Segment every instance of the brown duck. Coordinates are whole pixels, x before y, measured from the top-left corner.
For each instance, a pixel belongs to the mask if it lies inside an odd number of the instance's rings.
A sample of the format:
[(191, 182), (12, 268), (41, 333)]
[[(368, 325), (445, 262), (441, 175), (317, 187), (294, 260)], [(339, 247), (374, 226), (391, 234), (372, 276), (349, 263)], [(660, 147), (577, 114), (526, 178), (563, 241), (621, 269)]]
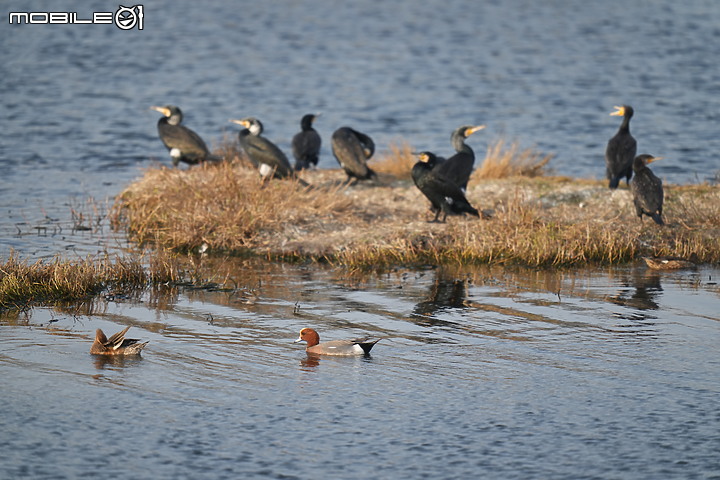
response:
[(129, 330), (129, 326), (119, 332), (114, 334), (108, 339), (100, 328), (96, 330), (96, 336), (93, 344), (90, 350), (90, 354), (101, 355), (139, 355), (148, 342), (139, 343), (140, 341), (136, 339), (129, 339), (125, 338), (125, 334)]

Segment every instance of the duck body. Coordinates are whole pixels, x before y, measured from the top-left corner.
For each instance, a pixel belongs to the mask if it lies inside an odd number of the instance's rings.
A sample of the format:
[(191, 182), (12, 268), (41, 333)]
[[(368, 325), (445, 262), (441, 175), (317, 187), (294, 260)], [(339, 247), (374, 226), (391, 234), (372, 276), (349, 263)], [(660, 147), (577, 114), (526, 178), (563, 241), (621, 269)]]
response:
[(141, 342), (136, 339), (131, 339), (125, 338), (125, 334), (129, 330), (129, 326), (119, 332), (114, 334), (108, 339), (100, 328), (96, 330), (96, 336), (93, 345), (91, 346), (90, 353), (96, 355), (139, 355), (148, 342)]
[(337, 340), (320, 343), (319, 335), (313, 328), (303, 328), (300, 332), (299, 338), (294, 343), (298, 343), (303, 341), (307, 341), (306, 351), (308, 354), (317, 355), (345, 356), (353, 356), (368, 355), (373, 347), (380, 339)]

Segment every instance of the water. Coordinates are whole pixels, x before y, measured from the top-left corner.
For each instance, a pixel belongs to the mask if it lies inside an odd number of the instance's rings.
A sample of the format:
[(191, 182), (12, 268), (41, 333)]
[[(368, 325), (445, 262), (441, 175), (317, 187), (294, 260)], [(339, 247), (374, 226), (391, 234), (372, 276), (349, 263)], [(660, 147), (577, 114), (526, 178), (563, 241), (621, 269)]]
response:
[[(0, 462), (2, 478), (76, 478), (96, 475), (99, 469), (155, 478), (310, 478), (320, 475), (348, 478), (720, 478), (720, 360), (716, 347), (719, 341), (717, 269), (659, 274), (636, 268), (573, 272), (539, 272), (493, 268), (403, 271), (367, 278), (347, 278), (328, 268), (240, 264), (217, 264), (212, 270), (239, 280), (236, 292), (170, 291), (147, 292), (137, 303), (100, 300), (79, 309), (41, 309), (2, 321), (0, 446), (5, 454)], [(369, 334), (383, 337), (368, 358), (309, 358), (294, 340), (305, 325), (317, 328), (325, 340)], [(130, 324), (132, 336), (150, 341), (142, 358), (117, 362), (99, 360), (88, 354), (93, 329), (117, 330)]]
[[(401, 271), (373, 278), (350, 278), (321, 267), (221, 263), (213, 280), (233, 279), (234, 291), (159, 289), (131, 299), (97, 299), (86, 304), (40, 309), (0, 319), (1, 478), (79, 478), (109, 471), (154, 478), (308, 478), (318, 475), (353, 478), (720, 478), (720, 445), (717, 268), (658, 274), (640, 267), (566, 272), (478, 269)], [(147, 167), (171, 162), (154, 129), (159, 115), (148, 106), (175, 102), (184, 109), (187, 124), (214, 146), (236, 134), (228, 119), (255, 114), (286, 153), (303, 113), (322, 111), (316, 127), (325, 140), (320, 167), (335, 167), (327, 139), (335, 128), (349, 124), (373, 136), (380, 151), (407, 140), (414, 148), (448, 154), (450, 131), (460, 124), (488, 124), (468, 142), (479, 152), (500, 137), (556, 155), (551, 168), (566, 176), (603, 178), (603, 148), (619, 126), (611, 107), (627, 102), (635, 108), (632, 130), (641, 151), (667, 157), (652, 166), (667, 184), (712, 181), (717, 171), (720, 68), (716, 62), (720, 31), (720, 7), (713, 0), (682, 2), (486, 2), (292, 1), (204, 3), (183, 0), (145, 4), (145, 30), (122, 31), (111, 25), (4, 25), (0, 30), (0, 132), (0, 259), (14, 249), (24, 258), (73, 257), (128, 248), (123, 235), (109, 231), (105, 217), (115, 195)], [(293, 340), (303, 326), (314, 326), (325, 340), (368, 334), (384, 336), (369, 358), (310, 360)], [(133, 336), (151, 341), (142, 359), (105, 363), (87, 354), (95, 328), (115, 332), (127, 324)], [(104, 2), (57, 1), (49, 8), (83, 14), (117, 8)], [(4, 11), (43, 11), (47, 2), (5, 1)]]
[[(461, 0), (344, 2), (303, 0), (206, 4), (188, 1), (156, 2), (145, 6), (144, 30), (122, 31), (112, 25), (6, 25), (0, 30), (1, 98), (0, 192), (6, 220), (0, 223), (0, 253), (14, 248), (35, 256), (49, 256), (71, 244), (80, 255), (116, 246), (88, 236), (69, 237), (68, 203), (91, 196), (103, 205), (146, 167), (170, 160), (155, 131), (158, 114), (147, 107), (174, 102), (184, 109), (187, 124), (214, 146), (237, 131), (227, 120), (253, 114), (263, 120), (269, 137), (289, 153), (289, 143), (304, 113), (322, 111), (316, 126), (324, 139), (320, 167), (337, 166), (328, 148), (332, 130), (347, 123), (373, 136), (381, 153), (392, 143), (409, 142), (415, 149), (450, 153), (449, 134), (458, 125), (484, 123), (488, 127), (468, 142), (481, 154), (492, 141), (502, 137), (556, 156), (551, 166), (557, 173), (579, 177), (604, 177), (604, 146), (619, 126), (619, 118), (609, 116), (613, 105), (631, 104), (637, 113), (631, 124), (640, 151), (667, 158), (653, 167), (668, 184), (712, 181), (719, 169), (715, 153), (719, 151), (720, 67), (715, 60), (720, 39), (720, 8), (714, 0), (682, 2), (594, 2), (573, 8), (565, 2), (483, 2), (471, 7)], [(111, 9), (107, 2), (54, 1), (54, 11), (76, 11), (81, 18)], [(44, 11), (45, 2), (4, 1), (5, 11)]]

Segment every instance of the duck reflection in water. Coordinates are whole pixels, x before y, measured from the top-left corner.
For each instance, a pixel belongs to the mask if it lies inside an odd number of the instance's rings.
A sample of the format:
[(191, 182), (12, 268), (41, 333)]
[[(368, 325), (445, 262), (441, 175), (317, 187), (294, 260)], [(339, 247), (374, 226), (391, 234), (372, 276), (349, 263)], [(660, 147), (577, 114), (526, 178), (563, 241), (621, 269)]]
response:
[(114, 370), (119, 370), (127, 367), (131, 367), (139, 364), (143, 360), (141, 355), (128, 356), (116, 355), (93, 355), (93, 361), (94, 365), (97, 370), (103, 370), (107, 369)]

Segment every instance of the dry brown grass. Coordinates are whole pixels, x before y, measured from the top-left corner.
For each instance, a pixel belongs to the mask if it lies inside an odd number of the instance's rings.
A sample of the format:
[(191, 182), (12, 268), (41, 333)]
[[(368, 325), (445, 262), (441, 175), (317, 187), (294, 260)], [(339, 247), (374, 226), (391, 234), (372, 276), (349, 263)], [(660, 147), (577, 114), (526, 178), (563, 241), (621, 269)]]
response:
[(456, 264), (479, 263), (561, 266), (622, 263), (644, 255), (698, 256), (702, 262), (720, 262), (720, 196), (716, 187), (666, 187), (666, 227), (661, 228), (646, 219), (643, 223), (634, 214), (629, 189), (610, 191), (599, 182), (547, 177), (517, 177), (494, 180), (471, 180), (468, 192), (469, 201), (478, 208), (494, 212), (490, 220), (451, 217), (446, 224), (429, 224), (428, 202), (410, 181), (386, 177), (375, 183), (363, 183), (353, 187), (344, 186), (345, 175), (339, 170), (317, 170), (302, 173), (315, 188), (304, 188), (292, 181), (272, 181), (262, 188), (256, 173), (226, 165), (187, 170), (153, 169), (120, 196), (112, 214), (117, 226), (127, 228), (134, 239), (180, 250), (192, 250), (206, 243), (210, 252), (246, 252), (274, 259), (320, 260), (357, 269), (378, 268), (400, 264)]
[(345, 187), (340, 183), (310, 188), (304, 187), (296, 180), (271, 181), (263, 184), (257, 172), (227, 162), (216, 165), (205, 165), (187, 170), (163, 168), (149, 169), (144, 177), (122, 192), (110, 215), (112, 225), (125, 227), (133, 239), (142, 244), (148, 243), (183, 251), (195, 251), (204, 245), (215, 251), (241, 251), (245, 249), (256, 249), (262, 244), (264, 236), (274, 237), (286, 228), (301, 230), (312, 224), (341, 215), (351, 202), (341, 193)]
[[(553, 155), (543, 154), (532, 148), (522, 149), (518, 142), (509, 143), (501, 137), (493, 143), (489, 144), (483, 161), (473, 173), (473, 179), (497, 179), (520, 176), (536, 177), (545, 175), (548, 164), (552, 159)], [(388, 174), (398, 179), (411, 179), (410, 173), (413, 166), (417, 161), (417, 156), (412, 152), (416, 151), (406, 142), (389, 144), (389, 153), (380, 156), (372, 162), (371, 167), (380, 173)]]
[(398, 179), (411, 179), (411, 170), (414, 164), (418, 161), (417, 156), (413, 154), (414, 150), (407, 142), (401, 142), (399, 143), (391, 143), (389, 146), (390, 152), (379, 156), (370, 165), (376, 172), (391, 175)]
[(473, 173), (473, 179), (496, 179), (520, 176), (535, 177), (545, 175), (545, 170), (553, 155), (543, 154), (531, 148), (521, 149), (518, 142), (509, 143), (502, 138), (488, 146), (484, 161)]
[(37, 303), (66, 300), (76, 300), (92, 296), (107, 290), (132, 290), (145, 287), (149, 283), (163, 283), (177, 281), (179, 277), (177, 264), (167, 252), (161, 252), (154, 255), (149, 269), (144, 268), (141, 258), (104, 257), (90, 257), (74, 261), (57, 258), (49, 261), (41, 260), (31, 263), (12, 256), (0, 266), (0, 311), (12, 308), (22, 308)]

